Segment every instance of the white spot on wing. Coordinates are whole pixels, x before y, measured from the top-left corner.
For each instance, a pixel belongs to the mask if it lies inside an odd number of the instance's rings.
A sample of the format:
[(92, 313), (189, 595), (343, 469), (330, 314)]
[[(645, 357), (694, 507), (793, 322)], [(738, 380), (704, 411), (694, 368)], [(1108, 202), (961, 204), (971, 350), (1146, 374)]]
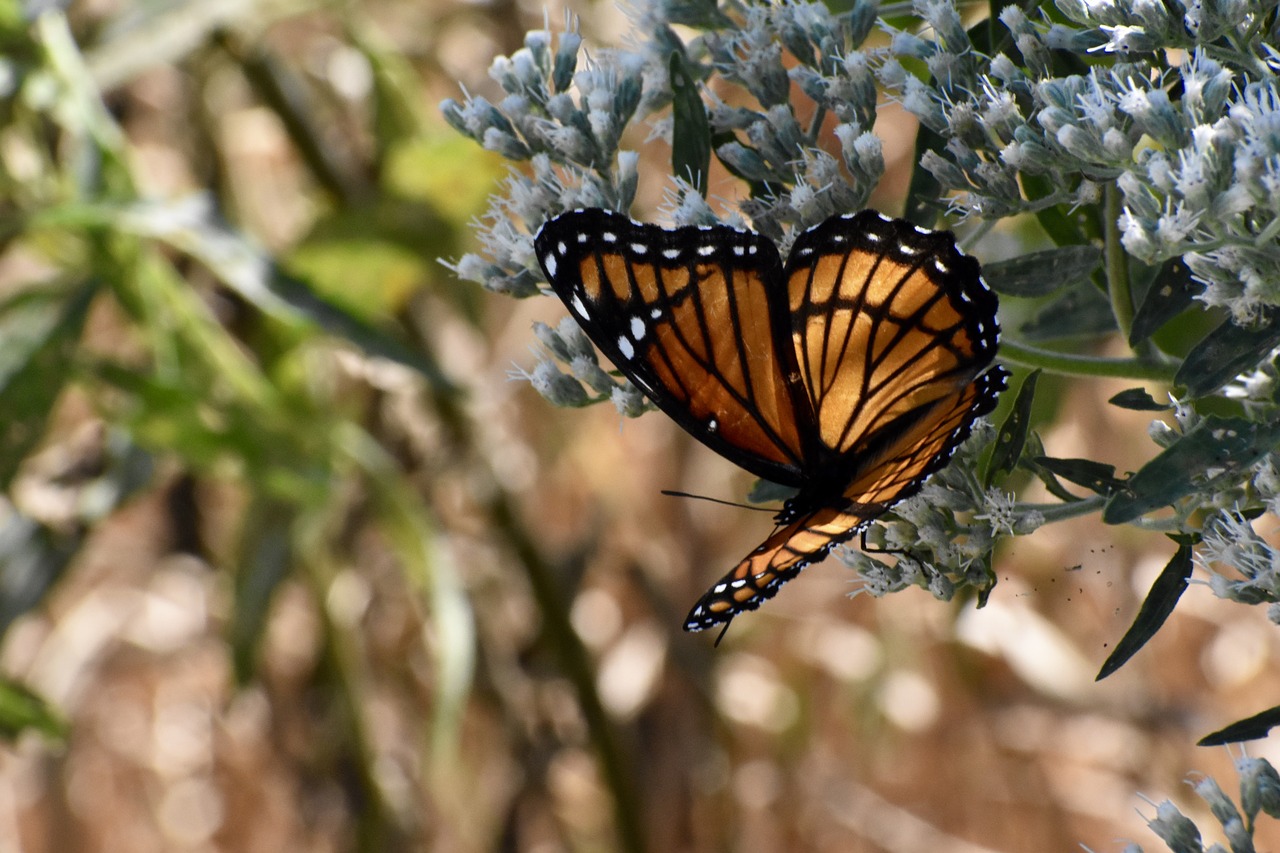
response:
[(548, 254), (543, 259), (543, 264), (549, 277), (554, 277), (556, 274), (558, 264), (557, 259), (554, 255)]
[(618, 238), (617, 233), (605, 231), (601, 235), (601, 241), (608, 243), (616, 243)]
[(571, 306), (578, 315), (583, 318), (587, 318), (587, 310), (579, 295), (575, 294), (572, 299)]
[(699, 246), (697, 250), (697, 254), (704, 257), (712, 255), (716, 252), (717, 247), (713, 244), (706, 244), (708, 245)]
[(624, 336), (620, 336), (617, 341), (619, 350), (624, 358), (625, 360), (630, 360), (634, 357), (635, 351), (630, 341)]
[(656, 319), (660, 319), (662, 316), (662, 311), (659, 307), (655, 307), (651, 309), (650, 314), (651, 318)]
[(935, 259), (934, 264), (935, 268), (941, 273), (946, 274), (950, 273), (951, 269), (942, 259)]
[(665, 258), (672, 259), (678, 258), (681, 253), (681, 249), (676, 247), (664, 249), (662, 253)]
[(647, 253), (648, 249), (648, 245), (643, 243), (633, 243), (629, 245), (633, 252), (639, 255)]
[(638, 341), (644, 338), (646, 330), (643, 320), (637, 316), (632, 316), (630, 323), (631, 336)]

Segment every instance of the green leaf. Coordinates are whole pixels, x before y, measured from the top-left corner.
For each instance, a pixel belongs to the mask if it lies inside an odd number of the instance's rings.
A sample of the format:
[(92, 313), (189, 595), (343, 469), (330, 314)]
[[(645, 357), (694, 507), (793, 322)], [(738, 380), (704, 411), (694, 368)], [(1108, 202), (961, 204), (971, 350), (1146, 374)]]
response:
[(178, 452), (190, 466), (206, 469), (225, 459), (232, 448), (237, 446), (249, 455), (245, 462), (253, 469), (261, 469), (263, 462), (258, 451), (262, 446), (261, 434), (243, 437), (250, 443), (239, 442), (228, 436), (228, 427), (222, 418), (210, 419), (199, 389), (174, 381), (166, 381), (159, 377), (140, 373), (128, 367), (105, 361), (94, 365), (95, 378), (106, 386), (113, 386), (124, 393), (133, 405), (122, 419), (132, 435), (144, 446)]
[(1114, 466), (1087, 459), (1069, 458), (1057, 458), (1042, 456), (1035, 459), (1035, 463), (1056, 476), (1100, 494), (1110, 494), (1123, 486), (1125, 481), (1115, 476)]
[(1064, 294), (1043, 308), (1018, 331), (1026, 341), (1039, 342), (1103, 335), (1114, 332), (1116, 328), (1114, 316), (1108, 298), (1089, 282), (1081, 282), (1067, 290)]
[(1125, 390), (1114, 395), (1108, 402), (1120, 408), (1138, 411), (1166, 411), (1171, 408), (1171, 404), (1158, 402), (1144, 389), (1139, 387)]
[(207, 198), (193, 197), (170, 203), (140, 203), (121, 208), (86, 206), (65, 211), (64, 215), (96, 216), (125, 231), (164, 242), (200, 261), (232, 290), (264, 314), (286, 320), (306, 320), (336, 336), (344, 338), (371, 355), (382, 357), (418, 371), (441, 392), (450, 393), (455, 390), (431, 357), (411, 349), (354, 314), (315, 292), (305, 281), (288, 275), (259, 247), (218, 220)]
[(1145, 465), (1127, 481), (1124, 488), (1112, 496), (1103, 511), (1102, 518), (1106, 524), (1119, 524), (1131, 521), (1153, 510), (1170, 505), (1181, 498), (1200, 490), (1219, 476), (1233, 476), (1250, 467), (1280, 444), (1280, 423), (1262, 424), (1243, 419), (1207, 416), (1190, 431)]
[(689, 180), (704, 198), (707, 194), (711, 153), (711, 128), (697, 83), (690, 72), (686, 59), (680, 51), (673, 51), (670, 56), (669, 71), (673, 97), (672, 105), (673, 123), (672, 162), (674, 175)]
[(1087, 279), (1102, 262), (1102, 252), (1095, 247), (1088, 245), (1074, 245), (1033, 253), (983, 266), (983, 277), (992, 289), (1002, 295), (1018, 297), (1042, 297)]
[(1074, 502), (1082, 499), (1065, 488), (1049, 470), (1038, 464), (1036, 460), (1045, 457), (1044, 446), (1038, 434), (1033, 431), (1029, 434), (1021, 464), (1039, 478), (1051, 495), (1065, 502)]
[(1101, 668), (1095, 680), (1100, 680), (1110, 675), (1131, 658), (1159, 630), (1173, 610), (1187, 586), (1193, 567), (1191, 544), (1183, 542), (1153, 584), (1133, 623)]
[(429, 381), (437, 391), (444, 393), (456, 393), (456, 389), (429, 354), (410, 349), (400, 341), (331, 302), (319, 296), (302, 280), (288, 276), (278, 269), (273, 269), (271, 285), (275, 294), (326, 332), (349, 341), (367, 354), (387, 359), (413, 369)]
[(0, 304), (0, 409), (3, 415), (0, 437), (0, 489), (7, 490), (18, 467), (43, 436), (46, 423), (65, 384), (72, 374), (70, 367), (83, 327), (89, 305), (97, 289), (97, 281), (89, 281), (70, 288), (50, 286), (29, 290), (12, 297)]
[(1175, 383), (1185, 388), (1190, 396), (1198, 397), (1210, 394), (1239, 374), (1255, 367), (1280, 341), (1280, 325), (1272, 313), (1256, 328), (1240, 327), (1229, 320), (1222, 323), (1191, 350), (1175, 376)]
[(1280, 706), (1276, 706), (1236, 722), (1204, 737), (1197, 742), (1197, 746), (1218, 746), (1245, 741), (1261, 739), (1267, 736), (1273, 727), (1280, 724)]
[(0, 677), (0, 737), (12, 742), (24, 731), (33, 729), (56, 741), (65, 741), (69, 728), (65, 720), (50, 706), (48, 702), (25, 686), (6, 677)]
[[(914, 224), (926, 228), (933, 228), (938, 219), (941, 209), (937, 199), (942, 195), (941, 186), (929, 171), (917, 166), (912, 172), (903, 217)], [(919, 164), (927, 151), (935, 151), (941, 156), (945, 154), (946, 140), (923, 125), (918, 125), (913, 163)]]
[(1167, 322), (1194, 304), (1194, 295), (1201, 288), (1192, 281), (1190, 270), (1180, 258), (1172, 258), (1161, 265), (1140, 301), (1133, 320), (1129, 340), (1131, 346), (1136, 345), (1150, 337)]
[(288, 574), (292, 557), (290, 532), (297, 514), (295, 509), (280, 501), (260, 499), (253, 511), (246, 513), (246, 528), (240, 537), (239, 554), (234, 582), (235, 605), (228, 630), (235, 675), (239, 684), (249, 683), (255, 676), (258, 659), (258, 651), (267, 623), (268, 614), (276, 589)]
[(1038, 369), (1028, 374), (1021, 384), (1013, 405), (1001, 425), (997, 437), (983, 480), (984, 486), (989, 487), (999, 473), (1012, 471), (1021, 457), (1027, 438), (1030, 427), (1032, 405), (1034, 401), (1035, 388), (1042, 371)]

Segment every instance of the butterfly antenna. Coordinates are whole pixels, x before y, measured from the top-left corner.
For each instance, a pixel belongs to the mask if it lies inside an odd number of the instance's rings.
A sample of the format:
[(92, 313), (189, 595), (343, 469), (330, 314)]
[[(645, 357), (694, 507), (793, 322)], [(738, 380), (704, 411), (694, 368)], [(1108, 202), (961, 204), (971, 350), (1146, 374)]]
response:
[(749, 505), (681, 491), (664, 489), (660, 492), (665, 495), (679, 497), (701, 500), (747, 510), (775, 513), (776, 510), (763, 507)]
[(723, 639), (733, 621), (731, 616), (725, 623), (722, 629), (714, 642), (713, 647), (719, 648), (718, 647)]

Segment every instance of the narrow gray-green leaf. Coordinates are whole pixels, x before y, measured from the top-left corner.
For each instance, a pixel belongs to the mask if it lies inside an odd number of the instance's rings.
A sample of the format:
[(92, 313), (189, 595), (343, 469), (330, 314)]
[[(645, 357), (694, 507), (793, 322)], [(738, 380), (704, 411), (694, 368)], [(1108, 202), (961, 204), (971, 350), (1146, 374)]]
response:
[(1266, 737), (1272, 728), (1280, 724), (1280, 706), (1276, 706), (1231, 724), (1202, 738), (1197, 742), (1197, 746), (1219, 746), (1251, 740), (1257, 740)]
[(1118, 393), (1109, 398), (1108, 402), (1120, 408), (1138, 411), (1166, 411), (1171, 408), (1171, 404), (1158, 402), (1144, 388), (1132, 388)]
[(673, 96), (672, 109), (673, 121), (672, 154), (673, 174), (691, 182), (703, 197), (707, 195), (711, 149), (711, 128), (696, 80), (690, 72), (687, 61), (680, 51), (672, 51), (669, 62), (669, 72)]
[(983, 480), (985, 486), (990, 486), (998, 474), (1012, 471), (1021, 457), (1030, 427), (1031, 413), (1036, 385), (1041, 372), (1038, 368), (1026, 376), (1021, 384), (1013, 405), (1001, 425), (997, 437)]
[(1142, 298), (1135, 313), (1130, 332), (1129, 345), (1135, 345), (1147, 339), (1168, 321), (1193, 305), (1195, 295), (1202, 287), (1192, 281), (1190, 270), (1180, 258), (1171, 258), (1161, 266)]
[(75, 532), (65, 537), (56, 536), (48, 528), (25, 516), (11, 512), (0, 525), (0, 606), (0, 637), (17, 618), (37, 606), (62, 575), (82, 544), (83, 536)]
[(1114, 466), (1086, 459), (1042, 457), (1035, 459), (1036, 464), (1060, 478), (1100, 494), (1109, 494), (1124, 486), (1124, 481), (1116, 477)]
[(1084, 282), (1075, 285), (1042, 309), (1018, 331), (1022, 338), (1034, 342), (1040, 342), (1102, 335), (1115, 331), (1115, 320), (1108, 299), (1090, 283)]
[(983, 276), (991, 288), (1001, 295), (1020, 297), (1042, 297), (1085, 279), (1101, 264), (1102, 252), (1092, 245), (1073, 245), (1034, 253), (1006, 260), (983, 265)]
[(1244, 419), (1207, 416), (1191, 430), (1145, 465), (1127, 481), (1124, 488), (1112, 496), (1102, 514), (1103, 522), (1110, 524), (1121, 524), (1173, 503), (1181, 498), (1205, 487), (1207, 483), (1222, 475), (1235, 475), (1253, 465), (1280, 443), (1280, 423), (1256, 423)]
[(1280, 343), (1280, 325), (1273, 316), (1269, 316), (1257, 327), (1242, 327), (1228, 320), (1212, 331), (1190, 351), (1175, 377), (1175, 383), (1186, 388), (1189, 396), (1198, 397), (1210, 394), (1239, 374), (1252, 369)]
[(1133, 623), (1101, 668), (1095, 680), (1100, 680), (1110, 675), (1131, 658), (1161, 627), (1172, 612), (1186, 587), (1193, 567), (1192, 548), (1189, 543), (1183, 543), (1154, 582)]

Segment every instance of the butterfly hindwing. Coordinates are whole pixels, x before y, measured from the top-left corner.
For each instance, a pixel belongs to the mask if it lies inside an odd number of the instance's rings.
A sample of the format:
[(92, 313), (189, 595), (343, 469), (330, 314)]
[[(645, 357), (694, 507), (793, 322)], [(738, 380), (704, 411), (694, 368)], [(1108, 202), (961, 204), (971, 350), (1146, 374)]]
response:
[[(974, 420), (993, 409), (1008, 374), (998, 366), (943, 401), (885, 448), (878, 462), (870, 466), (835, 499), (828, 497), (832, 504), (808, 508), (782, 526), (707, 591), (686, 616), (685, 630), (700, 631), (729, 621), (737, 615), (757, 608), (804, 568), (823, 559), (834, 546), (852, 539), (864, 526), (899, 501), (916, 493), (931, 474), (943, 467), (968, 436)], [(805, 500), (804, 492), (796, 499)]]
[(860, 516), (832, 508), (821, 508), (780, 527), (701, 597), (687, 616), (684, 625), (685, 631), (699, 631), (728, 622), (741, 613), (756, 609), (807, 566), (823, 558), (833, 546), (852, 538), (866, 521)]
[(594, 209), (566, 213), (546, 223), (535, 239), (535, 251), (549, 282), (602, 353), (682, 427), (722, 455), (758, 475), (784, 484), (799, 485), (802, 462), (799, 420), (795, 407), (798, 394), (778, 252), (771, 242), (760, 235), (723, 226), (667, 230), (634, 222), (619, 214)]

